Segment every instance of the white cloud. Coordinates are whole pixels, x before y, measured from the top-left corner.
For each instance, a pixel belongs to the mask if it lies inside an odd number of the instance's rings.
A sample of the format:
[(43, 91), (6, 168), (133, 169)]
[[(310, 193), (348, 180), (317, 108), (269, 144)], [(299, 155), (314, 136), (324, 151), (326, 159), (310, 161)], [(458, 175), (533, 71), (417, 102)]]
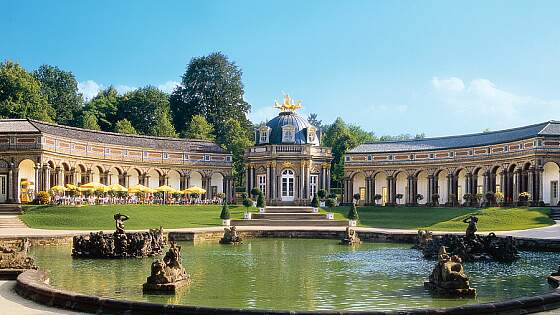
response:
[(462, 79), (455, 77), (441, 79), (434, 77), (431, 81), (436, 97), (444, 107), (445, 111), (450, 111), (455, 114), (459, 114), (463, 117), (470, 117), (474, 119), (485, 120), (496, 125), (496, 127), (504, 127), (527, 124), (530, 122), (546, 121), (558, 118), (558, 109), (560, 105), (560, 101), (556, 100), (546, 100), (536, 97), (520, 95), (500, 88), (494, 83), (488, 79), (480, 78), (472, 80), (466, 85)]
[(432, 84), (434, 88), (440, 91), (451, 92), (459, 92), (464, 90), (465, 86), (463, 80), (459, 78), (455, 77), (453, 77), (441, 79), (435, 76), (432, 80)]
[(121, 93), (121, 95), (134, 90), (137, 88), (135, 87), (134, 87), (126, 85), (116, 85), (115, 88), (120, 95)]
[(83, 96), (86, 101), (91, 99), (96, 96), (101, 89), (103, 89), (103, 85), (99, 84), (92, 80), (87, 80), (78, 83), (78, 90)]
[(157, 86), (159, 89), (166, 93), (171, 93), (180, 83), (176, 81), (171, 81), (171, 80)]

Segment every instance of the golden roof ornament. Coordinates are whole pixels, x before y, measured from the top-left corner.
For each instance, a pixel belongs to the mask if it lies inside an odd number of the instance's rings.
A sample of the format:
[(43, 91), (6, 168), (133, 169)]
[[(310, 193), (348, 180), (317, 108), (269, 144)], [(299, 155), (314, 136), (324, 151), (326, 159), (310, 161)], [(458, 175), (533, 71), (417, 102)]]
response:
[(275, 102), (274, 107), (280, 109), (281, 112), (294, 112), (298, 109), (302, 108), (303, 107), (301, 104), (301, 100), (299, 100), (294, 103), (294, 101), (288, 94), (284, 94), (284, 97), (283, 102), (281, 105), (276, 99)]

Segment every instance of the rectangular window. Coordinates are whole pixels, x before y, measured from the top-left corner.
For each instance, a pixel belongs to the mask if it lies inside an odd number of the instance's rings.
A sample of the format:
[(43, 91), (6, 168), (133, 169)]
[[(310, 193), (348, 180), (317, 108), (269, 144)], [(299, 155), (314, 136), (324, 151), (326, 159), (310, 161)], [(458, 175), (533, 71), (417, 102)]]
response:
[(257, 175), (257, 179), (258, 187), (261, 192), (266, 195), (266, 175)]
[(315, 196), (318, 190), (317, 188), (318, 186), (318, 175), (311, 175), (310, 178), (310, 195), (309, 193), (310, 198), (314, 198), (312, 197)]
[(477, 194), (482, 194), (483, 192), (483, 187), (482, 185), (478, 185), (477, 188)]
[(284, 126), (282, 129), (282, 142), (287, 143), (293, 143), (295, 140), (295, 131), (293, 127), (294, 126)]
[(168, 152), (163, 152), (163, 159), (168, 159), (169, 157)]
[(204, 161), (210, 161), (210, 155), (204, 155)]
[(268, 130), (263, 128), (264, 129), (261, 129), (259, 133), (260, 135), (259, 143), (264, 144), (264, 143), (268, 143)]
[(231, 162), (231, 156), (226, 156), (226, 160), (227, 162)]
[(365, 200), (366, 191), (365, 187), (360, 187), (359, 190), (360, 200)]

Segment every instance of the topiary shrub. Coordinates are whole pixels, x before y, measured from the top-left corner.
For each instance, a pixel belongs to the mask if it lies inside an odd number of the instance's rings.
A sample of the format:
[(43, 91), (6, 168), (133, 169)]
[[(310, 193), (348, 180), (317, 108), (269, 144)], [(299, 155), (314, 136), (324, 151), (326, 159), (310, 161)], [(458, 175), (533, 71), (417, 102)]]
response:
[(259, 208), (263, 208), (267, 205), (265, 205), (265, 200), (264, 195), (260, 190), (257, 199), (257, 207)]
[(257, 197), (261, 192), (260, 189), (255, 187), (256, 188), (251, 189), (251, 191), (250, 192), (253, 197)]
[(336, 200), (332, 198), (328, 198), (325, 203), (325, 204), (328, 208), (332, 208), (336, 206)]
[(317, 196), (318, 195), (314, 195), (311, 202), (311, 206), (314, 208), (318, 208), (319, 206), (319, 204)]
[(247, 212), (249, 210), (247, 209), (253, 205), (253, 201), (249, 198), (245, 198), (242, 203), (243, 205), (246, 209)]
[(357, 221), (359, 218), (356, 206), (355, 204), (352, 204), (347, 215), (347, 216), (349, 220), (353, 220)]
[(44, 191), (41, 191), (37, 193), (37, 199), (39, 204), (48, 204), (50, 201), (50, 196), (48, 192)]
[(231, 216), (229, 209), (229, 208), (228, 204), (226, 200), (224, 200), (222, 208), (220, 215), (220, 219), (225, 220), (229, 220)]
[(377, 201), (378, 201), (382, 199), (382, 195), (380, 194), (375, 194), (373, 197), (375, 205), (377, 205)]
[(356, 203), (361, 199), (361, 197), (359, 193), (355, 193), (354, 195), (353, 193), (353, 199), (354, 199)]
[(322, 189), (317, 192), (317, 196), (322, 200), (325, 198), (327, 193), (326, 192), (324, 189)]

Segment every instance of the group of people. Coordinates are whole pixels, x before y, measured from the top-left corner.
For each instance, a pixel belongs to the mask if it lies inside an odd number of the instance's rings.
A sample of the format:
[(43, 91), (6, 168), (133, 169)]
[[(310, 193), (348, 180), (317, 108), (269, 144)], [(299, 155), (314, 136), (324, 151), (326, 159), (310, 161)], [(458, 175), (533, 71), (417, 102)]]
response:
[(105, 195), (99, 196), (93, 195), (86, 196), (82, 195), (78, 196), (71, 196), (64, 194), (54, 194), (51, 200), (55, 205), (95, 205), (118, 204), (148, 204), (185, 205), (208, 204), (221, 204), (221, 199), (216, 196), (212, 198), (206, 198), (187, 196), (182, 196), (176, 197), (168, 193), (164, 198), (163, 194), (147, 194), (144, 196), (139, 196), (136, 194), (131, 194), (124, 196), (111, 196)]

